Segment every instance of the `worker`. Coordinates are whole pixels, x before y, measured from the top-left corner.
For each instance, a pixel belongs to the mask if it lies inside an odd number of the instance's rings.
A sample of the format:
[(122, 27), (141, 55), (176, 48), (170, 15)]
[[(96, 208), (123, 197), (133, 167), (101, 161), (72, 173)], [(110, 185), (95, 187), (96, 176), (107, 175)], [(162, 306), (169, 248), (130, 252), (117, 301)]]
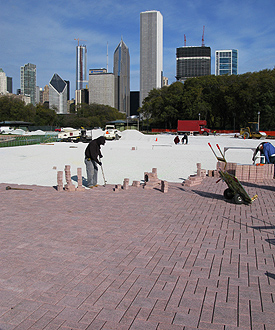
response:
[(266, 143), (268, 142), (263, 142), (259, 144), (255, 150), (253, 154), (252, 160), (254, 164), (256, 160), (256, 156), (259, 151), (260, 151), (260, 163), (264, 164), (262, 163), (266, 162), (264, 160), (264, 155), (263, 150), (260, 150), (260, 146)]
[(265, 162), (269, 164), (275, 164), (275, 148), (271, 143), (267, 142), (260, 144), (259, 147), (260, 152), (262, 152), (264, 154), (265, 158)]
[(105, 137), (103, 136), (98, 137), (98, 138), (91, 141), (86, 148), (85, 153), (85, 161), (87, 176), (87, 184), (88, 188), (98, 187), (97, 183), (98, 167), (97, 165), (102, 165), (101, 161), (98, 159), (104, 157), (101, 153), (101, 145), (105, 145)]
[(177, 135), (174, 139), (174, 143), (177, 144), (179, 144), (180, 140), (178, 136)]
[(271, 143), (267, 142), (266, 143), (260, 144), (259, 149), (264, 155), (265, 157), (265, 163), (270, 164), (275, 164), (275, 148)]
[(182, 143), (183, 145), (185, 141), (185, 144), (188, 144), (188, 136), (185, 132), (184, 135), (182, 139)]

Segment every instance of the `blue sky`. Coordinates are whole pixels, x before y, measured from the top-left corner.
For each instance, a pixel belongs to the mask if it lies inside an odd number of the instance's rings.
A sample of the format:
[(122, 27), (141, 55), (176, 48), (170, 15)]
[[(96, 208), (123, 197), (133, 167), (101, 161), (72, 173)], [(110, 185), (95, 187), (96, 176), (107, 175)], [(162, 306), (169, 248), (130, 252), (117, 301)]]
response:
[(77, 38), (85, 40), (79, 42), (87, 45), (87, 68), (106, 68), (107, 58), (107, 41), (108, 43), (108, 64), (109, 72), (113, 72), (113, 53), (122, 37), (129, 49), (131, 66), (131, 90), (139, 90), (139, 34), (140, 12), (148, 10), (158, 10), (163, 14), (164, 28), (164, 76), (168, 77), (170, 83), (175, 82), (176, 68), (176, 48), (184, 45), (184, 33), (187, 40), (187, 46), (200, 46), (202, 41), (203, 26), (205, 26), (204, 40), (206, 46), (210, 46), (212, 55), (212, 74), (214, 74), (214, 58), (215, 50), (224, 49), (239, 49), (239, 73), (259, 71), (265, 69), (273, 69), (275, 65), (275, 0), (203, 0), (157, 0), (142, 0), (138, 1), (114, 0), (42, 0), (38, 1), (28, 0), (7, 0), (1, 2), (0, 50), (0, 66), (8, 76), (13, 77), (13, 93), (20, 87), (20, 66), (30, 62), (37, 65), (37, 85), (43, 88), (48, 84), (54, 73), (59, 74), (63, 80), (70, 80), (71, 86), (71, 98), (74, 97), (76, 52)]

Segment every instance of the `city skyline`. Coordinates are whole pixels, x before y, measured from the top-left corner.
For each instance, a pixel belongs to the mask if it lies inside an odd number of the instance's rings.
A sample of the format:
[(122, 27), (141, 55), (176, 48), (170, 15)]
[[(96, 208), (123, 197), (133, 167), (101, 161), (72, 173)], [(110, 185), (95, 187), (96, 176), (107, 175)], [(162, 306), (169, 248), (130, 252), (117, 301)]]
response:
[[(275, 62), (274, 58), (275, 50), (275, 31), (273, 20), (275, 9), (274, 1), (264, 0), (259, 3), (255, 1), (230, 1), (224, 0), (218, 3), (214, 1), (183, 1), (162, 2), (149, 0), (136, 3), (130, 3), (120, 0), (115, 3), (105, 0), (98, 3), (88, 3), (81, 0), (76, 3), (72, 0), (55, 2), (51, 1), (38, 2), (33, 0), (11, 0), (1, 5), (1, 28), (0, 39), (1, 49), (0, 66), (8, 77), (13, 77), (13, 92), (20, 87), (20, 67), (28, 63), (34, 63), (37, 68), (37, 85), (43, 88), (48, 83), (55, 72), (71, 83), (71, 96), (74, 97), (75, 79), (75, 48), (77, 44), (77, 39), (83, 39), (87, 49), (87, 68), (107, 68), (107, 44), (112, 55), (122, 35), (129, 49), (131, 60), (131, 80), (130, 87), (131, 91), (139, 90), (139, 36), (139, 16), (142, 11), (157, 10), (163, 14), (164, 40), (164, 47), (163, 52), (164, 58), (163, 73), (169, 80), (169, 85), (176, 80), (176, 48), (184, 46), (184, 35), (186, 35), (186, 46), (200, 46), (202, 41), (203, 26), (205, 26), (205, 45), (211, 47), (211, 74), (215, 74), (215, 50), (222, 49), (239, 49), (239, 74), (267, 69), (273, 69)], [(109, 68), (113, 67), (112, 56), (109, 56)]]

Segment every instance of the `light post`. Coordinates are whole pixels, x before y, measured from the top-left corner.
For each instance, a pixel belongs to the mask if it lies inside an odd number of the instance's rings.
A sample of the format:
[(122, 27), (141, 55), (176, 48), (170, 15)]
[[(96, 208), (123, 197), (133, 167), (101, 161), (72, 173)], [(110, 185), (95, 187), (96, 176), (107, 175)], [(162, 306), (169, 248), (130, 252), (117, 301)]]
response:
[(260, 123), (260, 110), (258, 113), (258, 132), (260, 129), (260, 125), (259, 127)]
[(199, 121), (200, 119), (200, 113), (198, 114), (199, 116)]

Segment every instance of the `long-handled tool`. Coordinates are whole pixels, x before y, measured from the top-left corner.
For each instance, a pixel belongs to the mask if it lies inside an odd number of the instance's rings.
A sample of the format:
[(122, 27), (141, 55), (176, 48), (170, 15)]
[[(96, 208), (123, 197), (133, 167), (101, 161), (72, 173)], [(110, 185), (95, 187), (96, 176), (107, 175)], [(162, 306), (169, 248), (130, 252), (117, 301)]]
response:
[(17, 188), (8, 186), (7, 185), (6, 190), (28, 190), (32, 191), (32, 189), (28, 188)]
[(101, 166), (102, 174), (104, 182), (104, 185), (103, 186), (105, 187), (107, 181), (106, 181), (104, 173), (102, 164), (99, 166)]

